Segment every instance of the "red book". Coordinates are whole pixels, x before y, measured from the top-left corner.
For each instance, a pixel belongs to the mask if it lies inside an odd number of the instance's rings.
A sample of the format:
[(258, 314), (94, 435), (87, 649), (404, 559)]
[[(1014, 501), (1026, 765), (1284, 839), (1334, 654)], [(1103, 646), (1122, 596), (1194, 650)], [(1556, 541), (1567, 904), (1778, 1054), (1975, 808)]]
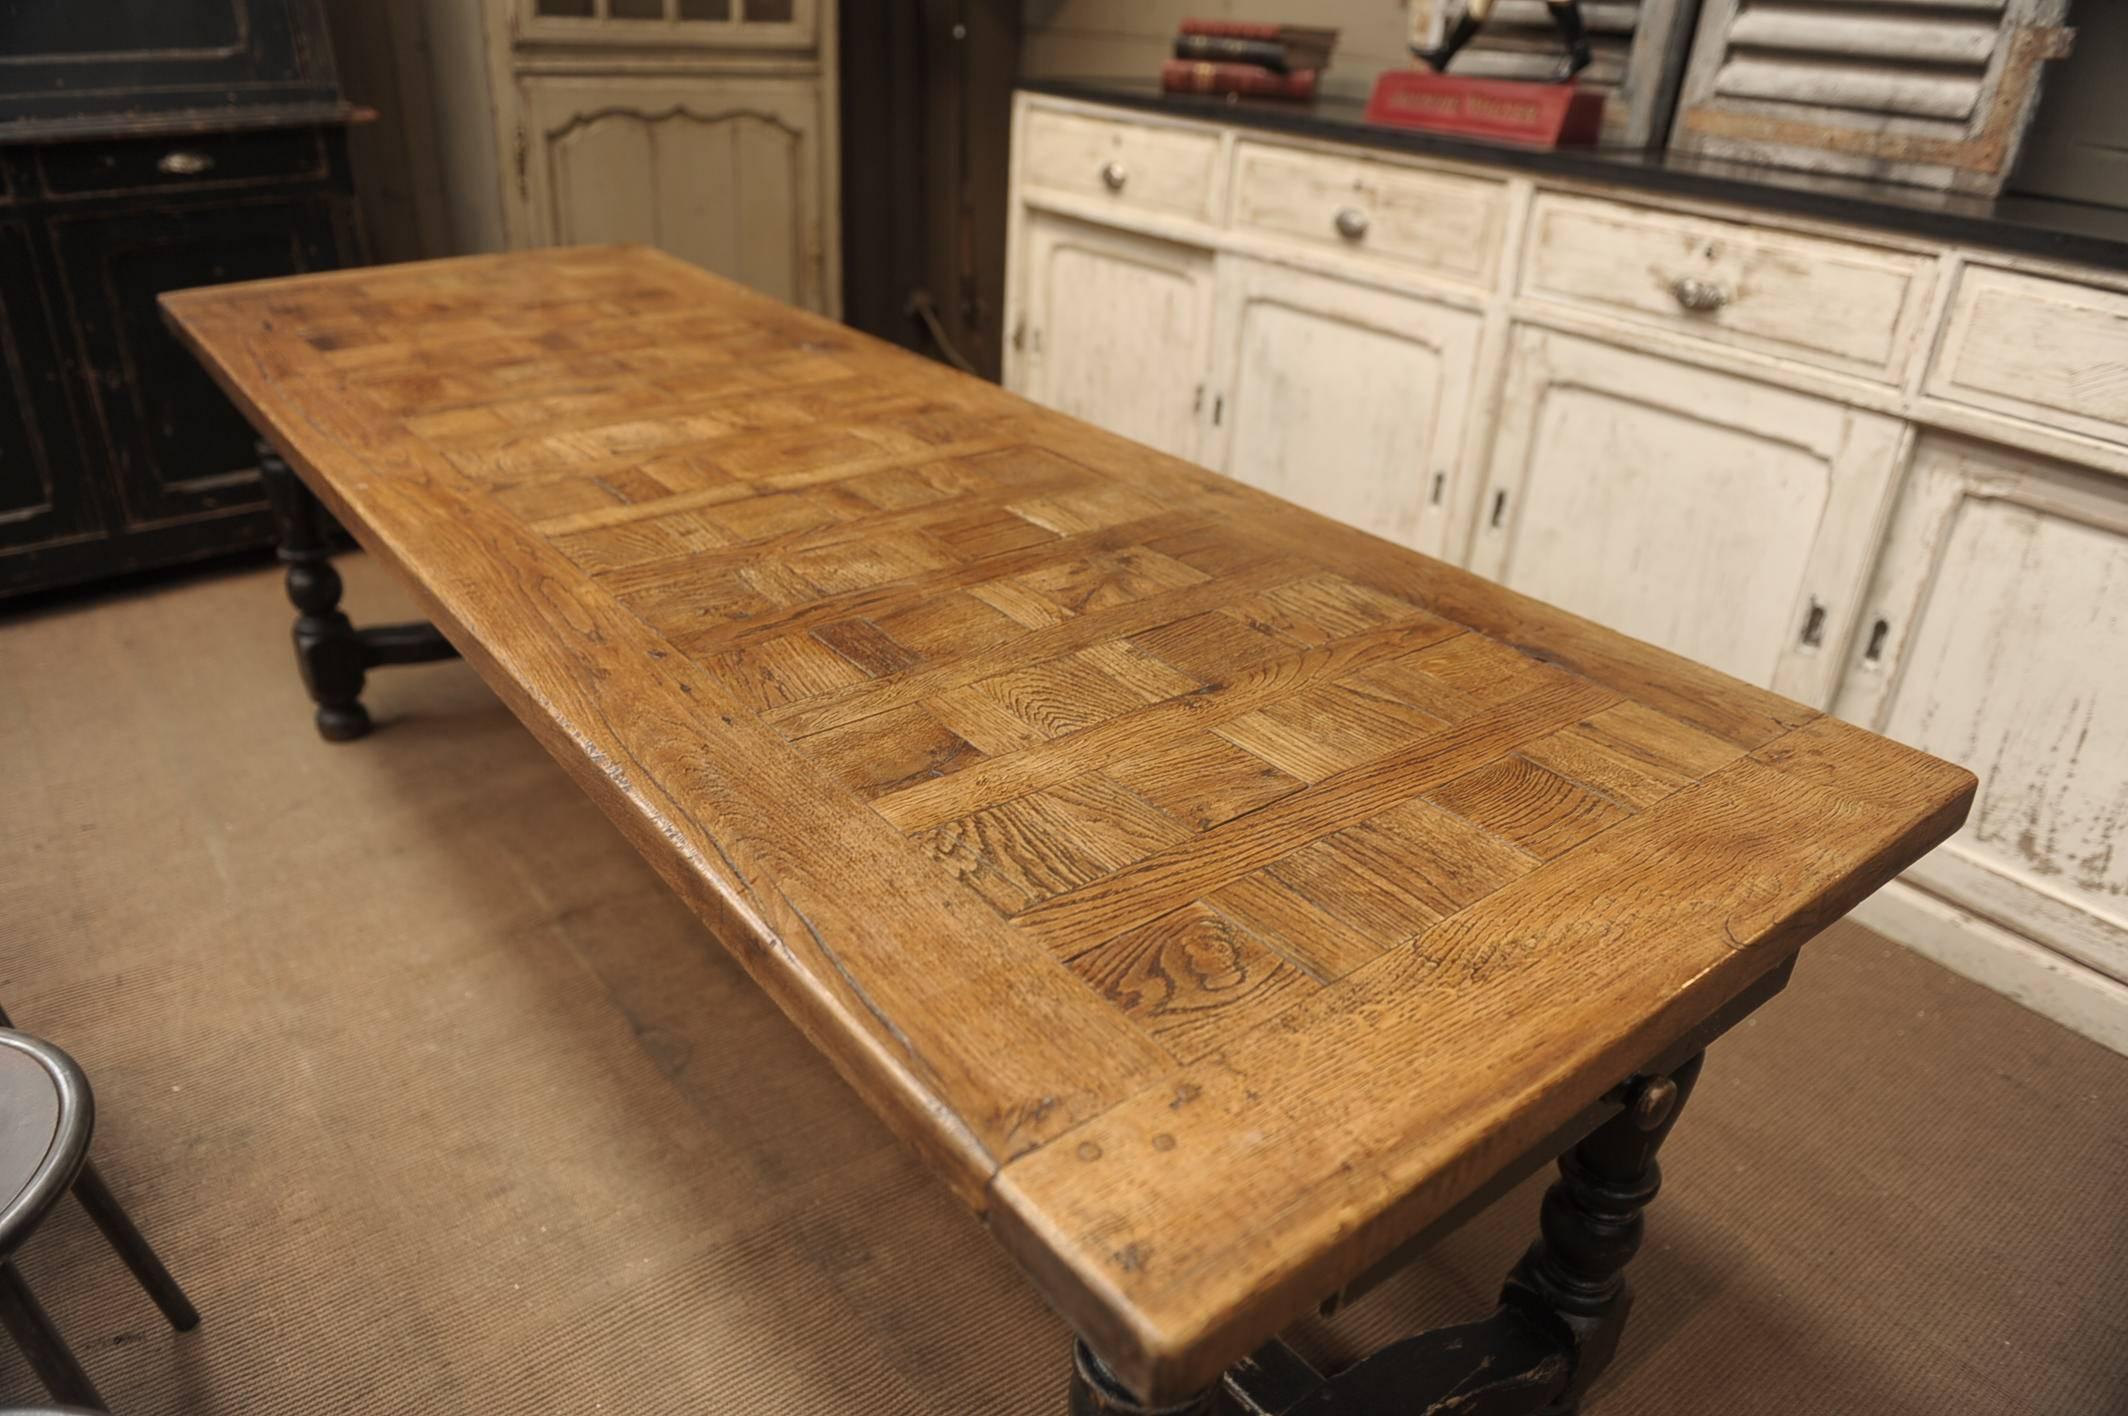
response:
[(1369, 123), (1501, 140), (1544, 147), (1594, 143), (1600, 135), (1605, 95), (1572, 85), (1466, 78), (1413, 69), (1387, 71), (1379, 75), (1364, 116)]
[(1181, 34), (1275, 41), (1328, 47), (1334, 43), (1340, 31), (1336, 28), (1288, 25), (1274, 22), (1254, 22), (1218, 19), (1186, 18), (1180, 22), (1178, 29)]
[(1170, 92), (1210, 94), (1235, 94), (1305, 100), (1315, 97), (1318, 73), (1313, 69), (1281, 74), (1255, 65), (1200, 62), (1171, 59), (1162, 64), (1161, 81), (1163, 90)]
[[(1337, 28), (1212, 19), (1191, 18), (1182, 20), (1178, 28), (1181, 39), (1229, 40), (1283, 45), (1286, 55), (1285, 68), (1289, 71), (1325, 68), (1340, 33)], [(1210, 59), (1210, 55), (1186, 54), (1178, 57)]]

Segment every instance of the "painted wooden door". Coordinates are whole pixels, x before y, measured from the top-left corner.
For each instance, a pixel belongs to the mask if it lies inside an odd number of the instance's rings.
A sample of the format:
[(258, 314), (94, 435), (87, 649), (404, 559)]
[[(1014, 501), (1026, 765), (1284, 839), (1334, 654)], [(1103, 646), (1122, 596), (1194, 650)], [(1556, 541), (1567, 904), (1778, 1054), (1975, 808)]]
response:
[(1904, 878), (2121, 982), (2128, 982), (2128, 534), (2128, 484), (2014, 451), (1931, 434), (1923, 437), (1896, 511), (1837, 703), (1841, 716), (1970, 767), (1981, 781), (1966, 827)]
[(525, 76), (521, 81), (527, 150), (523, 190), (535, 239), (543, 244), (646, 242), (791, 303), (832, 313), (830, 272), (825, 269), (822, 83), (816, 78), (746, 78), (724, 73), (684, 78)]
[(1039, 402), (1178, 457), (1200, 458), (1214, 284), (1212, 256), (1196, 248), (1031, 211), (1024, 227), (1022, 393)]
[(1497, 439), (1472, 541), (1471, 567), (1521, 591), (1814, 705), (1827, 704), (1857, 606), (1901, 443), (1903, 426), (1895, 419), (1688, 363), (1525, 325), (1515, 331)]
[(1237, 479), (1398, 543), (1440, 556), (1447, 550), (1450, 489), (1459, 460), (1482, 320), (1476, 314), (1427, 300), (1239, 258), (1220, 259), (1215, 333), (1212, 464)]

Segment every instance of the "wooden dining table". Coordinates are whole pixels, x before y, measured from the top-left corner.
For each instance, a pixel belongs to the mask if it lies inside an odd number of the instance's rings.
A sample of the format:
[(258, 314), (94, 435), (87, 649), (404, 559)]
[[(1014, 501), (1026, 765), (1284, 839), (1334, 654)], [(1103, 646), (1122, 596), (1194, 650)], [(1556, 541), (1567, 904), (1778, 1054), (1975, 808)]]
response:
[[(365, 675), (393, 663), (460, 652), (861, 1095), (981, 1219), (1073, 1329), (1076, 1412), (1572, 1411), (1620, 1340), (1656, 1157), (1713, 1039), (1777, 991), (1807, 941), (1961, 825), (1976, 783), (1963, 769), (1082, 422), (639, 246), (497, 254), (170, 293), (165, 315), (268, 445), (303, 673), (327, 737), (360, 737)], [(1294, 1319), (1385, 1271), (1516, 1181), (1558, 1159), (1532, 1244), (1490, 1314), (1394, 1343), (1342, 1372), (1315, 1372), (1276, 1337)], [(411, 589), (432, 625), (357, 628), (341, 606), (320, 504)]]

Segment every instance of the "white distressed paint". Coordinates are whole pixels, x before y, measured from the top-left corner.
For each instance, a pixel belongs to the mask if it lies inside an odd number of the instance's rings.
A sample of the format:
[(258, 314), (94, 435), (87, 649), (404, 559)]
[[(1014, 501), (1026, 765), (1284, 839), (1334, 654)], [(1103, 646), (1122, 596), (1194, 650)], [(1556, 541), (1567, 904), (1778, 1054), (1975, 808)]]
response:
[[(1760, 382), (1546, 330), (1525, 327), (1517, 331), (1488, 485), (1472, 550), (1472, 568), (1531, 595), (1807, 702), (1826, 702), (1836, 664), (1822, 644), (1838, 642), (1890, 479), (1900, 431), (1897, 421)], [(1824, 609), (1815, 648), (1801, 639), (1812, 602)]]
[(1740, 12), (1729, 29), (1729, 43), (1743, 48), (1776, 49), (1847, 58), (1887, 58), (1915, 64), (1950, 64), (1985, 67), (1999, 38), (1993, 19), (1949, 19), (1927, 14), (1829, 13), (1822, 5), (1785, 5), (1761, 2)]
[(1871, 590), (1871, 618), (1838, 705), (1844, 716), (1972, 768), (1982, 785), (1964, 830), (1907, 874), (1910, 880), (2117, 980), (2128, 981), (2128, 652), (2128, 491), (2121, 484), (2008, 450), (1933, 435), (1922, 440)]
[(1713, 91), (1723, 96), (1846, 111), (1907, 116), (1962, 124), (1973, 115), (1982, 91), (1981, 73), (1974, 71), (1938, 71), (1908, 69), (1892, 63), (1855, 64), (1794, 57), (1774, 58), (1755, 57), (1748, 51), (1724, 64), (1717, 73)]
[(2022, 30), (2047, 30), (2063, 23), (2069, 0), (2010, 0), (1942, 5), (1788, 3), (1784, 0), (1703, 0), (1670, 144), (1681, 151), (1991, 195), (2002, 189), (2037, 100), (2039, 75), (2007, 62)]
[(1031, 114), (1021, 135), (1021, 178), (1026, 184), (1089, 196), (1126, 209), (1137, 208), (1208, 221), (1213, 219), (1214, 173), (1220, 147), (1216, 138), (1203, 130), (1159, 124), (1114, 122), (1063, 112), (1038, 110)]
[[(1236, 146), (1233, 219), (1238, 228), (1316, 245), (1345, 254), (1392, 260), (1481, 285), (1492, 283), (1505, 215), (1505, 190), (1502, 182), (1437, 172), (1371, 159), (1327, 155), (1242, 140)], [(1343, 213), (1354, 213), (1362, 225), (1357, 236), (1341, 231), (1337, 222)]]
[(1215, 351), (1215, 465), (1233, 477), (1398, 543), (1439, 555), (1447, 548), (1449, 484), (1458, 458), (1483, 321), (1480, 316), (1415, 297), (1357, 288), (1348, 283), (1234, 257), (1221, 257)]
[(1026, 219), (1025, 392), (1037, 401), (1174, 455), (1196, 460), (1209, 355), (1214, 265), (1208, 252), (1036, 212)]
[[(1971, 826), (1865, 908), (1866, 922), (2094, 1037), (2128, 1047), (2121, 829), (2128, 816), (2128, 567), (2128, 406), (2122, 398), (2128, 280), (2059, 264), (1968, 253), (1938, 244), (1556, 180), (1505, 184), (1501, 223), (1465, 225), (1467, 249), (1401, 255), (1320, 233), (1371, 157), (1332, 144), (1193, 126), (1218, 143), (1209, 221), (1016, 186), (1012, 264), (1017, 315), (1032, 317), (1071, 292), (1062, 369), (1024, 349), (1013, 357), (1013, 385), (1377, 533), (1453, 557), (1523, 589), (1973, 766), (1983, 781)], [(1445, 209), (1491, 189), (1498, 175), (1463, 163), (1386, 163), (1437, 183)], [(1725, 283), (1732, 298), (1713, 313), (1679, 310), (1670, 288), (1681, 274)], [(1029, 95), (1020, 102), (1131, 124), (1137, 115)], [(1445, 527), (1412, 467), (1448, 472)], [(1813, 604), (1824, 608), (1815, 648), (1803, 642)]]
[[(1933, 261), (1913, 252), (1805, 237), (1734, 223), (1546, 192), (1535, 203), (1521, 286), (1530, 295), (1591, 306), (1610, 314), (1657, 321), (1716, 341), (1756, 348), (1887, 381), (1898, 380), (1932, 289)], [(1695, 285), (1717, 291), (1720, 303), (1711, 309), (1690, 309), (1680, 296)]]
[(2128, 442), (2128, 292), (1976, 263), (1964, 266), (1954, 295), (1949, 325), (1929, 375), (1927, 389), (1938, 396), (2112, 440)]
[(1900, 881), (1893, 881), (1855, 909), (1850, 918), (2115, 1051), (2128, 1055), (2128, 986), (2031, 942), (2019, 934)]
[(706, 90), (692, 83), (537, 78), (525, 82), (525, 107), (532, 134), (531, 185), (540, 237), (558, 244), (637, 241), (652, 244), (788, 302), (820, 309), (827, 282), (818, 195), (819, 136), (814, 124), (818, 87), (809, 80), (735, 79)]

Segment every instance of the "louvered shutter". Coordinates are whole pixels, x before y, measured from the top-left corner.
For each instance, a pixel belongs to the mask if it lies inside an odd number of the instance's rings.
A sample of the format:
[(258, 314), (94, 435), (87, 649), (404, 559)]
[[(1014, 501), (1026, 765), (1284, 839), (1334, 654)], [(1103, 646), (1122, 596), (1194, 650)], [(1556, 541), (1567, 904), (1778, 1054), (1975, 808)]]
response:
[[(1607, 93), (1603, 141), (1642, 147), (1661, 143), (1663, 121), (1675, 99), (1696, 0), (1584, 0), (1581, 6), (1594, 57), (1577, 82)], [(1455, 60), (1451, 71), (1458, 76), (1548, 81), (1555, 75), (1564, 47), (1542, 0), (1497, 0), (1485, 28)], [(1438, 32), (1461, 7), (1437, 0), (1431, 11), (1414, 5), (1414, 41), (1424, 46), (1438, 42)]]
[(2070, 33), (2061, 27), (2066, 0), (1705, 0), (1671, 140), (1672, 148), (1717, 156), (1889, 179), (1988, 195), (1999, 191), (2032, 113), (2046, 60), (2066, 55)]

